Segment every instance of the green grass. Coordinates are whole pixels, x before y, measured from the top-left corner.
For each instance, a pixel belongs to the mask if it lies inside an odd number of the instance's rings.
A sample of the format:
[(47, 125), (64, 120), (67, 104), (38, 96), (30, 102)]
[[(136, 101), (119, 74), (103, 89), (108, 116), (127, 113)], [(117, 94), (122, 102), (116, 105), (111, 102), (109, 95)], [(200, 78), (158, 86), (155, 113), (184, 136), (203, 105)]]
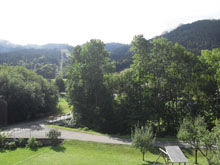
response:
[(69, 105), (65, 98), (59, 97), (58, 103), (57, 106), (58, 110), (57, 114), (63, 115), (61, 114), (67, 114), (72, 112), (72, 107), (70, 106)]
[[(109, 136), (118, 138), (127, 139), (131, 139), (131, 136), (129, 135), (119, 135), (105, 134), (92, 130), (88, 130), (84, 128), (70, 128), (62, 126), (52, 125), (48, 124), (47, 126), (54, 128), (62, 129), (65, 130), (78, 132), (90, 134), (105, 136)], [(168, 136), (164, 137), (157, 137), (156, 140), (165, 141), (176, 141), (178, 140), (177, 137), (173, 136)]]
[(119, 135), (115, 134), (117, 135), (113, 134), (115, 135), (110, 134), (106, 134), (102, 133), (92, 130), (88, 129), (87, 127), (85, 128), (72, 128), (61, 126), (48, 124), (45, 126), (53, 127), (51, 128), (56, 128), (64, 130), (79, 132), (84, 133), (96, 135), (105, 136), (109, 136), (119, 138), (126, 139), (130, 139), (130, 135)]
[(90, 134), (97, 135), (105, 136), (109, 136), (111, 135), (101, 133), (91, 130), (90, 130), (86, 128), (71, 128), (62, 126), (54, 125), (47, 124), (46, 126), (53, 127), (51, 128), (56, 128), (65, 130), (78, 132)]
[(174, 136), (166, 136), (164, 137), (157, 137), (156, 140), (165, 141), (178, 141), (178, 138)]
[[(118, 145), (106, 144), (90, 142), (84, 142), (72, 140), (70, 141), (65, 141), (63, 145), (55, 147), (44, 147), (37, 150), (33, 151), (27, 148), (19, 148), (15, 150), (10, 151), (6, 150), (7, 151), (0, 151), (0, 164), (3, 165), (150, 165), (158, 158), (158, 153), (153, 154), (148, 152), (145, 156), (146, 162), (142, 161), (142, 155), (139, 150), (135, 149), (130, 146), (124, 145)], [(185, 150), (185, 153), (191, 162), (195, 159), (190, 152)], [(207, 165), (206, 161), (199, 155), (198, 161), (202, 165)], [(160, 163), (164, 163), (164, 161), (161, 157), (159, 160)]]

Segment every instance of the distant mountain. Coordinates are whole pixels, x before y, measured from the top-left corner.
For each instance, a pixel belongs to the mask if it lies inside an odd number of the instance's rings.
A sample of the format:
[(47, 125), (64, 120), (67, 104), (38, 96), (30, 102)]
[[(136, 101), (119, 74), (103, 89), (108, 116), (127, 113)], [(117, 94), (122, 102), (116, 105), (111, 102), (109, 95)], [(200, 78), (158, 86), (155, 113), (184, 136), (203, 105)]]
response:
[(160, 36), (158, 37), (164, 37), (173, 42), (176, 43), (176, 42), (182, 45), (187, 49), (193, 52), (198, 55), (200, 54), (201, 50), (207, 49), (220, 48), (220, 20), (200, 20), (202, 21), (197, 21), (190, 24), (185, 24), (178, 27), (170, 32)]
[[(61, 71), (63, 66), (68, 63), (68, 57), (72, 51), (73, 47), (67, 44), (57, 44), (35, 45), (27, 45), (23, 46), (14, 44), (8, 41), (0, 40), (0, 64), (6, 63), (10, 65), (23, 65), (29, 68), (34, 70), (39, 73), (45, 73), (45, 70), (49, 68), (52, 70), (52, 67), (56, 73)], [(190, 24), (186, 24), (182, 25), (171, 31), (158, 37), (164, 37), (173, 42), (174, 43), (178, 43), (184, 46), (188, 50), (193, 52), (197, 55), (200, 55), (201, 50), (206, 49), (220, 48), (220, 20), (200, 20), (202, 21), (197, 21)], [(131, 46), (127, 44), (115, 43), (108, 43), (104, 46), (110, 54), (110, 60), (116, 62), (116, 71), (120, 71), (124, 69), (129, 67), (132, 62), (132, 53), (129, 51)]]
[(0, 40), (0, 53), (2, 53), (14, 51), (22, 49), (22, 46), (18, 45), (16, 45), (8, 41), (4, 40)]
[(0, 53), (10, 52), (24, 49), (56, 49), (60, 50), (63, 49), (67, 49), (71, 51), (72, 51), (73, 47), (73, 46), (66, 44), (57, 44), (51, 43), (43, 45), (38, 45), (32, 44), (24, 45), (24, 46), (11, 43), (11, 42), (4, 40), (0, 40)]
[(25, 66), (26, 68), (34, 70), (37, 73), (43, 76), (43, 77), (51, 79), (54, 78), (57, 74), (62, 73), (64, 67), (68, 64), (68, 60), (67, 56), (69, 56), (70, 52), (72, 52), (73, 47), (69, 45), (65, 44), (57, 44), (35, 45), (26, 45), (24, 46), (12, 44), (11, 42), (3, 40), (0, 40), (0, 64), (4, 64), (5, 63), (12, 66), (21, 65)]

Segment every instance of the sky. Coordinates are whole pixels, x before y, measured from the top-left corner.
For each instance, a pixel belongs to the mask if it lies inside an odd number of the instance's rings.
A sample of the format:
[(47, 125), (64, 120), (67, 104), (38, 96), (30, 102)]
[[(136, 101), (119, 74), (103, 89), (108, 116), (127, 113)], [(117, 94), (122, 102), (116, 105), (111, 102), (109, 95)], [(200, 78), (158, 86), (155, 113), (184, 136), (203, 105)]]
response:
[(91, 39), (101, 39), (104, 43), (112, 42), (116, 42), (129, 44), (135, 35), (143, 34), (145, 38), (149, 39), (162, 34), (163, 32), (172, 30), (181, 24), (190, 23), (198, 20), (207, 19), (220, 19), (220, 0), (0, 0), (0, 39), (7, 40), (14, 43), (23, 45), (28, 44), (64, 43), (67, 43), (74, 46), (85, 43)]

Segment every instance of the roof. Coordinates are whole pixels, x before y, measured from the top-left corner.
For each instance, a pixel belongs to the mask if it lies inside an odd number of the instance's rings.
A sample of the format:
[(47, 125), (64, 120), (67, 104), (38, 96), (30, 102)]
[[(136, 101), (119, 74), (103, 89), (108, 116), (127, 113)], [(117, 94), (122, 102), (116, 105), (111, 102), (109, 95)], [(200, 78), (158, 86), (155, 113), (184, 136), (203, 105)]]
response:
[(185, 156), (178, 146), (165, 146), (166, 151), (172, 163), (184, 163), (188, 162), (187, 158)]

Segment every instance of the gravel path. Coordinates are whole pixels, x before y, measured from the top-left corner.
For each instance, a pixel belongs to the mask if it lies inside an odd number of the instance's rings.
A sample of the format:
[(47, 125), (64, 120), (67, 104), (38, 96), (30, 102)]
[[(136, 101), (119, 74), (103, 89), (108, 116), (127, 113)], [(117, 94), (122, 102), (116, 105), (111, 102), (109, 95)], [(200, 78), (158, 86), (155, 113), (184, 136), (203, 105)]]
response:
[[(2, 132), (6, 134), (8, 136), (6, 137), (17, 138), (29, 138), (33, 136), (33, 137), (38, 138), (45, 138), (50, 129), (52, 129), (52, 128), (45, 125), (46, 124), (52, 122), (60, 120), (58, 119), (63, 120), (64, 118), (68, 118), (70, 116), (64, 116), (57, 119), (50, 120), (46, 119), (30, 122), (22, 123), (5, 127), (4, 127)], [(121, 139), (113, 137), (107, 136), (96, 135), (83, 133), (73, 131), (69, 131), (60, 129), (58, 129), (61, 133), (61, 138), (64, 139), (72, 139), (86, 141), (98, 142), (102, 143), (119, 144), (124, 144), (129, 145), (131, 144), (129, 140)]]
[[(38, 138), (45, 138), (50, 129), (52, 129), (52, 128), (45, 125), (45, 124), (56, 121), (62, 120), (71, 117), (67, 115), (68, 116), (63, 116), (59, 118), (51, 120), (47, 119), (40, 120), (36, 121), (18, 124), (5, 127), (2, 132), (6, 134), (8, 136), (6, 137), (17, 138), (29, 138), (33, 136), (33, 137)], [(117, 144), (131, 145), (131, 141), (127, 139), (123, 139), (109, 136), (105, 136), (89, 134), (66, 130), (58, 129), (61, 133), (61, 138), (64, 139), (71, 139), (85, 141), (98, 142), (102, 143)], [(156, 141), (155, 144), (156, 146), (177, 145), (178, 145), (182, 147), (187, 147), (186, 145), (179, 142), (173, 141)]]

